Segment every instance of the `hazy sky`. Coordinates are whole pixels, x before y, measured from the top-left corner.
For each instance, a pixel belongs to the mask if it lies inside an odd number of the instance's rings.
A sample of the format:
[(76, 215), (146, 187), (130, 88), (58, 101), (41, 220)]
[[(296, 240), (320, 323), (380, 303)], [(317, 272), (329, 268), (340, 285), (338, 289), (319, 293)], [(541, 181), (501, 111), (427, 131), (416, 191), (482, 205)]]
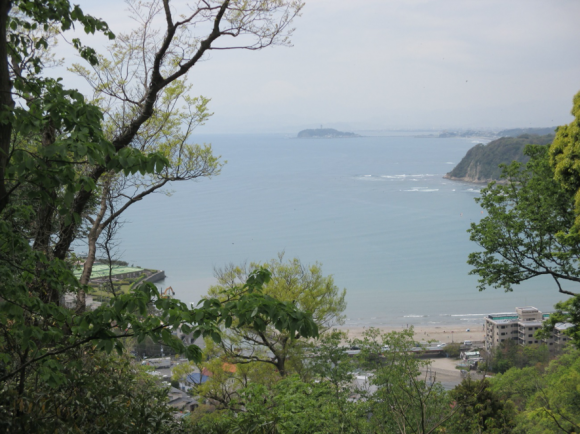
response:
[[(208, 60), (196, 66), (191, 77), (196, 92), (212, 99), (211, 110), (216, 113), (201, 132), (283, 132), (294, 133), (300, 129), (322, 125), (354, 130), (412, 128), (493, 128), (555, 125), (570, 122), (571, 97), (580, 89), (580, 38), (580, 0), (494, 0), (476, 1), (454, 0), (307, 0), (302, 16), (296, 20), (292, 48), (274, 47), (257, 52), (241, 51), (213, 52)], [(80, 1), (85, 11), (107, 20), (117, 34), (132, 25), (120, 1)]]

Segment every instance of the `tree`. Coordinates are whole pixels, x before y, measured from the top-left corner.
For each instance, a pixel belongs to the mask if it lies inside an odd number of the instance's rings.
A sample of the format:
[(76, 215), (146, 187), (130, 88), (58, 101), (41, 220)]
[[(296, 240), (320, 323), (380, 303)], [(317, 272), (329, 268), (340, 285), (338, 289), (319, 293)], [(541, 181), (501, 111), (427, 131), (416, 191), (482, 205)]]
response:
[[(56, 390), (40, 379), (30, 375), (24, 386), (25, 392), (19, 395), (13, 390), (3, 389), (0, 397), (2, 413), (0, 419), (0, 428), (4, 432), (33, 432), (37, 433), (74, 432), (72, 428), (77, 432), (106, 433), (124, 433), (129, 432), (152, 433), (178, 433), (183, 432), (174, 416), (174, 409), (168, 406), (167, 386), (161, 385), (158, 378), (146, 372), (144, 368), (134, 364), (129, 356), (107, 355), (99, 351), (85, 348), (77, 351), (68, 366), (66, 378)], [(15, 415), (18, 411), (22, 412), (20, 418)]]
[[(248, 274), (261, 266), (272, 272), (272, 279), (264, 288), (264, 294), (275, 299), (291, 303), (301, 310), (311, 313), (321, 335), (332, 325), (341, 323), (343, 319), (343, 312), (346, 307), (345, 296), (346, 290), (340, 290), (334, 283), (332, 276), (323, 276), (320, 264), (305, 266), (297, 259), (284, 262), (284, 255), (280, 254), (277, 259), (263, 264), (252, 264), (248, 267), (231, 265), (221, 270), (216, 270), (218, 285), (211, 287), (209, 291), (210, 296), (223, 300), (230, 289), (246, 281)], [(221, 343), (221, 350), (231, 362), (239, 364), (258, 362), (273, 365), (282, 376), (287, 375), (292, 370), (301, 370), (303, 351), (307, 343), (299, 339), (302, 335), (294, 330), (280, 332), (275, 323), (267, 320), (260, 331), (250, 325), (234, 322), (230, 331), (226, 333)]]
[(558, 323), (571, 322), (574, 326), (564, 332), (573, 338), (576, 345), (580, 345), (580, 300), (575, 286), (580, 282), (580, 270), (578, 263), (580, 256), (580, 238), (573, 236), (575, 223), (574, 192), (560, 183), (555, 177), (554, 171), (550, 163), (548, 146), (529, 146), (525, 151), (532, 159), (523, 167), (518, 163), (513, 163), (503, 169), (507, 184), (492, 183), (481, 192), (481, 197), (475, 200), (489, 213), (480, 222), (471, 224), (470, 239), (478, 244), (484, 250), (469, 254), (468, 263), (474, 267), (470, 273), (479, 275), (479, 289), (483, 290), (489, 286), (510, 291), (514, 285), (539, 276), (550, 276), (559, 292), (572, 297), (556, 305), (556, 311), (544, 324), (543, 337), (551, 334)]
[(363, 402), (356, 402), (351, 398), (357, 392), (353, 390), (352, 384), (357, 366), (353, 360), (346, 352), (342, 342), (348, 342), (346, 333), (334, 329), (321, 336), (318, 341), (311, 358), (314, 377), (311, 381), (315, 381), (319, 383), (325, 383), (330, 392), (328, 399), (335, 410), (334, 417), (337, 427), (334, 432), (361, 432), (366, 425), (368, 406)]
[(570, 433), (577, 432), (580, 428), (580, 414), (578, 407), (580, 380), (580, 362), (578, 349), (569, 348), (567, 352), (551, 362), (544, 372), (534, 368), (512, 369), (501, 375), (496, 376), (491, 382), (492, 391), (505, 401), (510, 401), (514, 403), (519, 412), (516, 418), (517, 426), (515, 432), (538, 433)]
[(580, 93), (574, 97), (572, 113), (576, 118), (570, 124), (558, 128), (553, 144), (549, 147), (529, 146), (525, 151), (532, 159), (524, 166), (514, 163), (504, 168), (505, 186), (493, 183), (483, 190), (481, 198), (476, 199), (489, 214), (478, 223), (471, 224), (470, 239), (484, 249), (469, 255), (468, 263), (474, 267), (470, 273), (479, 275), (480, 291), (490, 286), (511, 291), (513, 285), (543, 275), (551, 277), (560, 293), (572, 296), (556, 305), (556, 311), (546, 322), (542, 335), (551, 334), (558, 323), (570, 322), (574, 325), (563, 333), (572, 337), (576, 345), (580, 345), (580, 305), (579, 292), (575, 289), (580, 280), (580, 271), (578, 264), (580, 249), (580, 239), (578, 235), (579, 207), (578, 147), (580, 142)]
[(475, 199), (489, 214), (478, 223), (472, 223), (469, 231), (471, 240), (477, 243), (484, 250), (469, 254), (468, 263), (474, 267), (470, 274), (479, 274), (479, 289), (482, 290), (489, 286), (511, 291), (513, 285), (543, 275), (551, 276), (559, 291), (564, 294), (575, 296), (575, 292), (565, 289), (560, 282), (565, 281), (576, 283), (580, 282), (580, 271), (577, 266), (580, 255), (580, 244), (573, 242), (565, 236), (575, 217), (573, 207), (572, 195), (554, 179), (554, 173), (548, 161), (548, 148), (544, 146), (529, 146), (525, 151), (531, 158), (524, 168), (518, 163), (513, 163), (503, 169), (507, 184), (492, 183), (481, 191), (481, 197)]
[[(80, 293), (87, 290), (72, 274), (69, 257), (71, 245), (86, 230), (92, 216), (98, 215), (109, 179), (139, 175), (151, 180), (171, 178), (183, 160), (169, 149), (166, 141), (149, 148), (143, 144), (159, 124), (159, 110), (168, 94), (178, 95), (186, 75), (209, 51), (237, 48), (255, 50), (271, 45), (287, 45), (291, 20), (301, 11), (302, 3), (294, 1), (197, 1), (182, 15), (169, 0), (153, 1), (145, 5), (163, 27), (150, 42), (141, 75), (135, 78), (144, 85), (135, 87), (121, 104), (126, 116), (119, 118), (86, 100), (78, 91), (65, 89), (61, 80), (45, 77), (44, 66), (49, 39), (57, 32), (65, 32), (76, 23), (88, 33), (102, 32), (110, 38), (115, 37), (105, 22), (85, 14), (66, 0), (0, 0), (0, 282), (0, 389), (15, 402), (32, 402), (32, 408), (18, 407), (10, 413), (11, 423), (25, 431), (31, 415), (41, 417), (37, 400), (30, 398), (39, 390), (56, 390), (67, 381), (70, 368), (80, 360), (79, 352), (91, 350), (124, 353), (124, 337), (151, 338), (194, 360), (200, 360), (201, 350), (195, 345), (185, 346), (171, 331), (179, 328), (220, 341), (220, 331), (235, 319), (239, 325), (250, 324), (261, 332), (266, 319), (282, 330), (288, 329), (303, 336), (317, 336), (317, 330), (311, 316), (299, 311), (292, 303), (276, 300), (262, 293), (262, 287), (271, 279), (268, 270), (256, 270), (242, 286), (232, 287), (222, 300), (206, 299), (193, 309), (178, 300), (162, 298), (154, 285), (144, 284), (127, 294), (115, 294), (110, 302), (91, 312), (69, 310), (60, 302), (66, 293)], [(94, 50), (74, 38), (73, 43), (82, 57), (98, 69), (99, 59)], [(184, 132), (174, 122), (182, 118), (178, 114), (163, 125), (164, 132), (173, 131), (163, 139), (171, 141)], [(228, 37), (243, 41), (227, 46)], [(32, 378), (39, 382), (35, 388), (28, 387)], [(150, 315), (150, 306), (155, 307), (159, 315)], [(170, 149), (188, 150), (187, 146), (174, 146)]]
[(550, 163), (554, 170), (556, 180), (565, 188), (573, 194), (574, 198), (574, 209), (576, 216), (575, 220), (572, 225), (567, 228), (571, 231), (570, 235), (577, 238), (580, 226), (580, 173), (578, 161), (578, 157), (580, 150), (580, 92), (574, 96), (571, 113), (574, 119), (570, 124), (558, 127), (554, 141), (550, 149)]
[(430, 361), (418, 358), (414, 352), (410, 351), (414, 346), (412, 329), (380, 335), (377, 329), (370, 329), (364, 332), (363, 339), (352, 342), (361, 349), (360, 357), (367, 372), (374, 366), (373, 374), (370, 378), (370, 382), (377, 390), (368, 392), (365, 397), (368, 401), (372, 415), (370, 419), (371, 431), (375, 433), (434, 433), (445, 424), (459, 409), (461, 405), (452, 407), (441, 384), (437, 382), (436, 375), (429, 369)]
[(515, 413), (513, 403), (504, 401), (496, 394), (491, 389), (487, 378), (476, 382), (468, 376), (457, 386), (450, 393), (450, 397), (459, 407), (459, 411), (453, 418), (448, 432), (461, 434), (474, 433), (490, 433), (501, 434), (503, 433), (510, 434), (515, 424), (514, 419)]
[(362, 403), (348, 403), (351, 411), (346, 414), (336, 406), (330, 384), (325, 382), (305, 382), (296, 375), (289, 375), (269, 386), (258, 383), (251, 383), (239, 391), (239, 395), (232, 404), (233, 409), (214, 414), (198, 417), (194, 414), (191, 422), (193, 433), (213, 434), (234, 432), (243, 433), (266, 433), (270, 434), (301, 433), (305, 434), (314, 433), (354, 433), (369, 432), (366, 428), (366, 414), (357, 410), (367, 407)]
[(491, 350), (488, 354), (488, 358), (486, 365), (489, 370), (496, 373), (503, 373), (513, 367), (522, 368), (532, 366), (546, 366), (550, 360), (550, 353), (547, 345), (543, 344), (535, 345), (531, 345), (523, 347), (519, 345), (514, 341), (510, 340), (506, 340), (496, 347)]
[[(101, 198), (92, 215), (86, 216), (90, 223), (87, 238), (88, 252), (80, 279), (81, 284), (88, 284), (96, 255), (97, 241), (103, 231), (117, 219), (128, 207), (153, 193), (162, 191), (171, 182), (192, 180), (201, 177), (210, 177), (218, 175), (223, 164), (212, 154), (211, 145), (189, 145), (192, 131), (199, 125), (204, 124), (211, 115), (208, 109), (209, 99), (202, 97), (191, 98), (192, 86), (187, 84), (187, 76), (175, 80), (160, 90), (150, 117), (141, 127), (133, 139), (132, 146), (147, 155), (157, 151), (170, 162), (163, 170), (152, 174), (117, 174), (113, 171), (103, 176), (97, 184)], [(139, 103), (148, 91), (147, 75), (151, 67), (158, 34), (154, 26), (156, 17), (162, 12), (161, 2), (143, 4), (132, 0), (129, 4), (133, 19), (138, 23), (138, 27), (129, 33), (119, 34), (109, 49), (108, 57), (98, 55), (98, 63), (87, 68), (75, 63), (70, 70), (87, 80), (93, 91), (91, 102), (100, 108), (104, 116), (103, 127), (107, 139), (113, 140), (116, 134), (132, 121), (138, 110)], [(178, 59), (172, 54), (163, 68), (163, 74), (168, 75), (175, 72)], [(84, 294), (81, 290), (77, 308), (82, 310), (84, 306)]]

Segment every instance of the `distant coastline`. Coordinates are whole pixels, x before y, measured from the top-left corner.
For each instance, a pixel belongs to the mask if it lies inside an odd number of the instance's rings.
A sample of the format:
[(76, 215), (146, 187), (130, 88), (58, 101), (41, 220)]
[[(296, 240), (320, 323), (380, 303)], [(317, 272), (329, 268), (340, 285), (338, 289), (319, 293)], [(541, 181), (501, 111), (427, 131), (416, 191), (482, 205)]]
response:
[(494, 181), (501, 184), (502, 183), (506, 183), (506, 181), (504, 180), (490, 179), (477, 179), (465, 177), (453, 177), (448, 173), (443, 176), (444, 179), (472, 184), (482, 185), (486, 185)]

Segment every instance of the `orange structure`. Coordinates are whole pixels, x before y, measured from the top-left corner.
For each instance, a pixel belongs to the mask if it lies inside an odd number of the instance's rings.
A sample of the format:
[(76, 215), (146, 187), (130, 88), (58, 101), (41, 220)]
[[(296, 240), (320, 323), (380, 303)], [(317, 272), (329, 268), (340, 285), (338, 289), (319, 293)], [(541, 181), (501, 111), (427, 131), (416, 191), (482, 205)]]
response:
[[(171, 286), (168, 286), (161, 294), (161, 298), (170, 298), (174, 296), (175, 294), (175, 293)], [(171, 292), (169, 295), (169, 291)]]

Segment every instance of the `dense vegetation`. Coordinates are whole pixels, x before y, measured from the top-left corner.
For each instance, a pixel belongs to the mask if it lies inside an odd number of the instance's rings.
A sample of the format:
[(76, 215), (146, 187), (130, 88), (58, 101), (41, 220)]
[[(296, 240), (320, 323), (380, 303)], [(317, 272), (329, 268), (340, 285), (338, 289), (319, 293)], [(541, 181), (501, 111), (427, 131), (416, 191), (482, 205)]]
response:
[(514, 161), (524, 163), (528, 161), (529, 157), (524, 154), (524, 149), (526, 145), (531, 144), (548, 145), (554, 139), (553, 135), (538, 136), (538, 135), (523, 134), (517, 137), (503, 137), (495, 140), (485, 145), (479, 144), (471, 148), (455, 168), (445, 176), (447, 178), (472, 182), (487, 182), (500, 179), (502, 170), (499, 166), (502, 164), (508, 164)]
[[(287, 45), (291, 22), (304, 5), (294, 1), (201, 2), (191, 10), (169, 1), (130, 2), (136, 29), (116, 37), (106, 24), (64, 0), (0, 0), (0, 429), (4, 432), (173, 432), (173, 415), (166, 405), (166, 389), (150, 388), (151, 384), (126, 357), (133, 341), (151, 340), (193, 360), (201, 361), (201, 348), (178, 339), (176, 330), (221, 341), (222, 332), (233, 324), (248, 325), (261, 333), (267, 320), (276, 330), (289, 332), (290, 336), (317, 337), (317, 327), (310, 313), (299, 310), (292, 302), (279, 301), (261, 292), (272, 276), (268, 269), (255, 269), (242, 284), (229, 287), (223, 298), (209, 298), (194, 306), (162, 296), (154, 285), (145, 282), (122, 294), (111, 289), (111, 299), (93, 311), (86, 308), (87, 285), (96, 256), (104, 256), (111, 262), (120, 215), (129, 207), (170, 183), (218, 175), (222, 162), (212, 154), (211, 146), (190, 144), (192, 128), (208, 120), (207, 98), (190, 96), (187, 74), (220, 38), (219, 48), (228, 48), (227, 39), (243, 34), (244, 44), (235, 41), (235, 48), (257, 49), (276, 44)], [(76, 27), (88, 33), (102, 33), (113, 42), (104, 58), (75, 38), (71, 42), (86, 64), (65, 66), (87, 80), (94, 93), (90, 97), (64, 87), (64, 81), (45, 74), (45, 67), (56, 64), (51, 49), (58, 35)], [(71, 245), (83, 238), (87, 241), (88, 253), (80, 280), (74, 276)], [(77, 300), (72, 310), (63, 304), (64, 295), (71, 295)]]
[[(428, 369), (431, 361), (415, 357), (406, 350), (413, 344), (411, 331), (382, 334), (370, 328), (361, 339), (349, 341), (348, 345), (361, 349), (358, 354), (348, 357), (344, 345), (344, 336), (335, 331), (323, 336), (307, 356), (309, 370), (292, 370), (284, 375), (262, 367), (244, 368), (245, 373), (216, 371), (229, 359), (217, 357), (219, 363), (208, 361), (204, 365), (214, 370), (214, 375), (194, 392), (206, 396), (213, 391), (229, 392), (230, 399), (226, 402), (209, 400), (185, 419), (185, 430), (194, 434), (257, 433), (445, 433), (452, 434), (485, 433), (573, 433), (579, 429), (580, 415), (576, 403), (579, 398), (580, 351), (569, 347), (561, 356), (549, 361), (545, 347), (528, 348), (526, 361), (521, 358), (522, 352), (516, 345), (505, 350), (504, 360), (522, 363), (521, 367), (512, 367), (491, 378), (475, 381), (469, 376), (453, 389), (446, 392), (438, 382), (436, 375)], [(252, 380), (244, 383), (240, 380), (249, 374)]]

